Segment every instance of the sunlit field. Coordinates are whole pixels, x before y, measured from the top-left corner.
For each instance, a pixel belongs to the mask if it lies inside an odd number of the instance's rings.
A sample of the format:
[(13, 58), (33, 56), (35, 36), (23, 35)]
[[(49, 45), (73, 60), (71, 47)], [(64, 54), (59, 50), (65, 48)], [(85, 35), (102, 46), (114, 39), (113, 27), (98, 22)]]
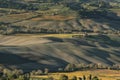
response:
[[(29, 37), (27, 36), (32, 37), (51, 37), (64, 38), (72, 38), (72, 36), (78, 35), (82, 36), (86, 35), (84, 32), (80, 32), (82, 33), (78, 33), (68, 34), (17, 34), (14, 36), (25, 36)], [(98, 33), (88, 33), (87, 35), (98, 35)]]
[(69, 78), (70, 80), (73, 76), (77, 76), (77, 78), (82, 77), (84, 74), (87, 78), (90, 74), (93, 76), (98, 76), (100, 80), (120, 80), (120, 71), (114, 70), (92, 70), (94, 71), (90, 70), (92, 71), (80, 71), (72, 72), (64, 73), (60, 72), (62, 73), (58, 72), (54, 73), (49, 73), (48, 75), (40, 76), (33, 76), (31, 77), (42, 78), (46, 78), (53, 77), (55, 80), (59, 80), (60, 76), (63, 74), (67, 75)]

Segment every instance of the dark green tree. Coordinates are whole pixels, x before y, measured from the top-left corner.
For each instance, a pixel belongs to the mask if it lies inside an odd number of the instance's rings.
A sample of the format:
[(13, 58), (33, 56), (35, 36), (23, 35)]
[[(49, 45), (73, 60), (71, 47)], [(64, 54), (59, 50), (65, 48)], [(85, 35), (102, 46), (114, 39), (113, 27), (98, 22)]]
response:
[(83, 80), (86, 80), (86, 76), (84, 74), (83, 76)]
[(71, 80), (77, 80), (77, 77), (75, 76), (73, 76)]
[(79, 76), (79, 80), (82, 80), (81, 76), (80, 78)]
[(94, 80), (98, 80), (100, 79), (96, 76), (95, 76), (91, 79)]
[(61, 75), (60, 78), (60, 80), (68, 80), (68, 76), (66, 75)]
[(76, 68), (75, 64), (69, 64), (65, 67), (65, 71), (74, 71)]
[(92, 80), (92, 75), (91, 74), (88, 76), (88, 80)]

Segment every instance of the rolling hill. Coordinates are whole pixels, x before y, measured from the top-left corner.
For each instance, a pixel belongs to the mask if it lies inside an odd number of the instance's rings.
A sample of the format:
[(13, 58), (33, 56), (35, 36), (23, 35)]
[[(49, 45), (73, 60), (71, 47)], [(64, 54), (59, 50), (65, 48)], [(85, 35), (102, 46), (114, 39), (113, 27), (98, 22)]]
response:
[(117, 37), (113, 36), (110, 37), (104, 36), (89, 37), (83, 38), (69, 38), (51, 37), (47, 37), (37, 36), (33, 35), (35, 36), (1, 36), (0, 39), (0, 60), (1, 58), (0, 63), (9, 66), (16, 66), (17, 68), (21, 68), (24, 70), (31, 70), (41, 68), (39, 69), (48, 68), (51, 70), (56, 70), (61, 67), (65, 67), (67, 64), (72, 63), (80, 64), (81, 63), (87, 64), (96, 63), (96, 64), (100, 63), (107, 66), (108, 65), (119, 64), (120, 62), (119, 55), (120, 57), (120, 41), (119, 43), (120, 38), (116, 36)]
[[(12, 67), (16, 66), (16, 67), (27, 71), (40, 68), (41, 69), (45, 68), (49, 68), (51, 70), (57, 70), (57, 69), (62, 67), (64, 68), (67, 64), (71, 63), (82, 64), (80, 63), (89, 64), (93, 63), (97, 64), (99, 63), (106, 66), (110, 66), (116, 64), (120, 64), (120, 4), (118, 1), (114, 0), (102, 0), (98, 1), (94, 0), (58, 0), (0, 0), (0, 64), (4, 65), (7, 67)], [(73, 37), (76, 35), (82, 35), (82, 36), (86, 35), (88, 36), (82, 37)], [(93, 34), (94, 35), (89, 35), (89, 34)]]
[(115, 2), (108, 3), (104, 2), (98, 2), (94, 1), (92, 2), (86, 1), (82, 2), (80, 1), (72, 2), (71, 0), (67, 2), (66, 2), (63, 0), (63, 2), (58, 1), (57, 3), (54, 3), (54, 0), (50, 2), (46, 1), (47, 2), (43, 2), (39, 1), (41, 2), (36, 1), (35, 2), (23, 1), (1, 1), (0, 4), (0, 25), (1, 31), (0, 29), (0, 34), (8, 34), (27, 33), (73, 33), (74, 31), (77, 32), (103, 32), (108, 32), (113, 31), (111, 32), (116, 32), (120, 30), (119, 26), (120, 24), (119, 22), (120, 18), (120, 10), (119, 3)]

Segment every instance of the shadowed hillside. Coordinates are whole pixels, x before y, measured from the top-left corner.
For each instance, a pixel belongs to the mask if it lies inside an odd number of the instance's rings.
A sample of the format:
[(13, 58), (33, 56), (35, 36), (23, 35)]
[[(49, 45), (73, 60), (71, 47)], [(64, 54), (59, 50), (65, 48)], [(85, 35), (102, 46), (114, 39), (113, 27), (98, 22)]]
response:
[(71, 63), (72, 64), (90, 64), (92, 63), (99, 64), (99, 63), (106, 66), (116, 64), (120, 64), (120, 4), (119, 0), (0, 0), (0, 60), (0, 64), (2, 64), (8, 67), (15, 66), (18, 68), (28, 71), (40, 68), (41, 69), (48, 68), (51, 70), (58, 70), (58, 68), (64, 68), (67, 64)]
[[(120, 50), (119, 52), (120, 46), (120, 42), (118, 41), (120, 38), (116, 36), (116, 37), (99, 36), (82, 38), (56, 38), (52, 37), (40, 38), (39, 36), (35, 37), (32, 37), (33, 40), (30, 40), (31, 37), (27, 38), (24, 37), (26, 36), (18, 36), (18, 40), (19, 38), (20, 42), (15, 42), (17, 36), (7, 36), (3, 38), (1, 36), (0, 41), (1, 46), (0, 47), (0, 58), (2, 59), (0, 62), (0, 64), (13, 65), (15, 65), (21, 68), (28, 70), (40, 68), (42, 69), (46, 67), (51, 69), (52, 70), (58, 69), (60, 67), (64, 67), (69, 63), (77, 63), (75, 64), (83, 63), (87, 64), (94, 63), (100, 63), (104, 65), (108, 65), (119, 64), (120, 62), (119, 55), (120, 57)], [(2, 42), (2, 40), (4, 40), (7, 39), (6, 41)], [(24, 41), (24, 39), (27, 39), (25, 40), (29, 42), (25, 42)], [(22, 44), (23, 42), (25, 43), (23, 44)], [(46, 43), (45, 41), (46, 39)], [(34, 43), (35, 42), (37, 43)]]

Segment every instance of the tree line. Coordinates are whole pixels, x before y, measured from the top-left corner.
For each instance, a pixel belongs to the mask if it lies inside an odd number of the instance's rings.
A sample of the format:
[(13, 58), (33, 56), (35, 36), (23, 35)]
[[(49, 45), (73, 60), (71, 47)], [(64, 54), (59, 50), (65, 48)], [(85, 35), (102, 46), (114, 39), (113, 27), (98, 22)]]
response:
[[(83, 6), (81, 4), (87, 5), (90, 4), (88, 5), (93, 6), (101, 8), (110, 8), (115, 7), (109, 4), (111, 3), (107, 2), (106, 2), (102, 0), (89, 0), (89, 3), (88, 1), (80, 0), (37, 0), (33, 2), (24, 2), (24, 0), (22, 2), (9, 0), (0, 0), (0, 7), (3, 8), (9, 8), (18, 9), (33, 10), (37, 10), (41, 9), (43, 5), (42, 6), (39, 6), (43, 3), (47, 3), (45, 4), (43, 4), (47, 7), (45, 8), (49, 8), (49, 4), (53, 4), (50, 6), (54, 5), (58, 5), (62, 4), (66, 6), (70, 4), (74, 4), (70, 6), (70, 7), (74, 5), (74, 8), (75, 9), (79, 8), (75, 6), (76, 4), (80, 4), (78, 5)], [(119, 6), (119, 5), (116, 4), (116, 6), (120, 7)], [(84, 4), (87, 3), (89, 4)]]
[(87, 33), (102, 33), (100, 34), (108, 33), (112, 32), (113, 33), (119, 34), (119, 30), (100, 30), (90, 29), (80, 28), (82, 29), (77, 28), (77, 25), (76, 28), (62, 27), (57, 28), (57, 25), (56, 28), (46, 27), (47, 26), (43, 27), (29, 26), (15, 26), (8, 23), (4, 23), (0, 22), (0, 34), (5, 35), (20, 34), (18, 33), (22, 34), (20, 33), (25, 34), (38, 34), (42, 33), (47, 34), (55, 34), (70, 33), (82, 33), (80, 32)]
[[(6, 68), (5, 66), (1, 65), (0, 66), (0, 80), (36, 80), (36, 79), (37, 78), (37, 80), (53, 80), (55, 79), (52, 77), (47, 78), (43, 79), (45, 78), (41, 78), (33, 77), (36, 76), (49, 75), (50, 70), (47, 68), (43, 69), (45, 70), (37, 69), (30, 72), (25, 73), (23, 70), (15, 68)], [(120, 65), (116, 64), (112, 66), (105, 66), (99, 63), (100, 64), (89, 64), (87, 65), (82, 63), (80, 64), (68, 64), (66, 67), (62, 68), (58, 68), (57, 72), (71, 72), (76, 71), (91, 70), (101, 69), (116, 70), (120, 70)], [(83, 75), (82, 77), (73, 76), (71, 80), (101, 80), (96, 76), (91, 75), (87, 76)], [(70, 78), (66, 75), (61, 75), (59, 79), (60, 80), (67, 80)]]
[[(27, 73), (24, 73), (22, 70), (18, 69), (13, 69), (11, 70), (6, 68), (2, 68), (0, 65), (0, 80), (56, 80), (52, 77), (45, 78), (37, 77), (33, 77), (36, 76), (48, 75), (48, 71), (47, 67), (44, 71), (43, 73), (41, 70), (39, 70), (35, 71), (35, 70), (31, 72)], [(81, 77), (74, 76), (70, 79), (69, 76), (62, 74), (61, 74), (59, 78), (59, 80), (100, 80), (97, 76), (94, 76), (90, 74), (91, 75), (87, 76), (84, 75)]]
[(67, 72), (72, 71), (85, 70), (90, 70), (103, 69), (116, 70), (120, 70), (120, 65), (119, 64), (115, 64), (111, 66), (107, 65), (109, 66), (106, 65), (106, 66), (100, 63), (96, 64), (92, 63), (93, 64), (86, 64), (82, 63), (80, 64), (68, 64), (64, 69), (60, 68), (59, 67), (58, 71), (69, 71)]

